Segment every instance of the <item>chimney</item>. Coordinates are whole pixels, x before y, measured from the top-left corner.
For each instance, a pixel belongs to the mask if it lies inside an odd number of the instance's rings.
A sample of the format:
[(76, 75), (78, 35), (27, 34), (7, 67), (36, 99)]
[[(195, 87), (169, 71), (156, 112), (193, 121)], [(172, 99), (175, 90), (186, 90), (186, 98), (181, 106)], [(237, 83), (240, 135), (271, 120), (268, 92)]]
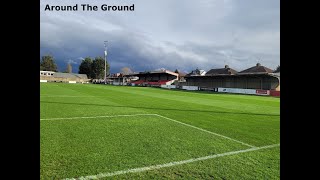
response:
[(256, 64), (257, 68), (258, 67), (262, 65), (259, 63)]
[(229, 66), (227, 65), (225, 65), (225, 69), (229, 68)]

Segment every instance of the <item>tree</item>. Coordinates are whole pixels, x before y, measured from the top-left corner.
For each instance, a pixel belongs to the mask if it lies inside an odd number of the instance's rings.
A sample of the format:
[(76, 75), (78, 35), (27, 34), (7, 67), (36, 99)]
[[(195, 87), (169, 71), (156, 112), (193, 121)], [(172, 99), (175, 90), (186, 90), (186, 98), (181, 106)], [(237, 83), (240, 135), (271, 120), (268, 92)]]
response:
[(279, 64), (274, 72), (275, 73), (280, 73), (280, 66)]
[(178, 69), (177, 69), (173, 72), (178, 73), (179, 73)]
[(57, 66), (55, 62), (54, 61), (53, 56), (49, 55), (44, 55), (46, 56), (42, 56), (40, 63), (40, 70), (48, 71), (52, 71), (57, 72)]
[(133, 73), (133, 72), (130, 68), (126, 67), (125, 67), (121, 69), (121, 73), (124, 75), (127, 75)]
[(79, 67), (79, 74), (85, 74), (89, 77), (87, 78), (92, 78), (92, 64), (93, 62), (91, 58), (89, 57), (87, 57), (83, 60), (82, 61)]
[[(105, 62), (104, 58), (100, 57), (96, 57), (93, 61), (91, 68), (91, 73), (92, 71), (91, 77), (95, 79), (104, 79), (105, 67)], [(106, 69), (107, 75), (109, 74), (109, 70), (110, 68), (108, 62), (106, 62)]]
[[(100, 57), (96, 57), (93, 61), (90, 57), (86, 57), (81, 63), (79, 67), (79, 74), (85, 74), (89, 77), (87, 78), (98, 79), (104, 79), (105, 63), (105, 62), (104, 58)], [(108, 62), (106, 64), (107, 75), (109, 74), (109, 70), (110, 68)]]

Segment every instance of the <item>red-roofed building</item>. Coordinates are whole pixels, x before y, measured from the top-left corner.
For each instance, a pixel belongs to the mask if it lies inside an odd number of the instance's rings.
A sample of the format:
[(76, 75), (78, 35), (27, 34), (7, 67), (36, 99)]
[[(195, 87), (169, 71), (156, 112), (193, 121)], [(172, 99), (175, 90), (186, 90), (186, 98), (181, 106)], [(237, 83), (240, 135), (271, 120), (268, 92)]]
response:
[(179, 74), (171, 71), (165, 70), (161, 70), (157, 71), (149, 71), (136, 73), (128, 75), (125, 76), (136, 76), (140, 79), (133, 81), (131, 81), (130, 84), (132, 84), (134, 86), (156, 86), (158, 87), (162, 85), (169, 85), (173, 84), (174, 81), (178, 80)]

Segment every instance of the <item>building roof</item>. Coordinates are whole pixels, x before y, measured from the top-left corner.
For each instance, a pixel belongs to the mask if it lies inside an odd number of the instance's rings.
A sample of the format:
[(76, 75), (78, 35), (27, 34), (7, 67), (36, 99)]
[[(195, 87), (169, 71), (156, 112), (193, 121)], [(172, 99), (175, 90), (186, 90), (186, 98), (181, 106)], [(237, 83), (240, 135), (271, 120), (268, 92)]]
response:
[(136, 73), (130, 74), (125, 76), (136, 76), (148, 74), (170, 74), (176, 76), (180, 75), (179, 74), (171, 71), (165, 70), (162, 70), (158, 71), (148, 71)]
[(178, 72), (179, 76), (179, 77), (183, 77), (187, 75), (187, 73), (182, 72)]
[(205, 80), (205, 78), (224, 77), (271, 77), (269, 76), (275, 77), (279, 79), (281, 77), (279, 76), (278, 76), (273, 73), (244, 73), (240, 74), (238, 73), (236, 74), (222, 74), (212, 75), (212, 76), (210, 75), (206, 76), (208, 75), (202, 76), (187, 76), (185, 77), (186, 79), (191, 78), (199, 79), (204, 78)]
[(44, 71), (40, 70), (40, 74), (41, 72), (46, 73), (55, 73), (57, 72), (51, 71)]
[(198, 68), (192, 71), (190, 72), (192, 73), (190, 73), (184, 76), (187, 76), (185, 77), (192, 76), (203, 76), (207, 73), (206, 72), (205, 70), (199, 70)]
[(274, 76), (275, 77), (280, 78), (280, 72), (278, 73), (269, 73), (270, 76)]
[(254, 66), (245, 70), (242, 71), (237, 73), (242, 74), (246, 74), (250, 73), (250, 74), (265, 73), (273, 73), (273, 70), (270, 69), (264, 66), (260, 66), (262, 65), (259, 63), (257, 63), (256, 66)]
[(177, 70), (173, 71), (179, 75), (179, 77), (183, 77), (187, 75), (187, 73)]
[(213, 75), (228, 75), (226, 74), (230, 75), (238, 73), (237, 72), (237, 71), (231, 68), (230, 69), (228, 65), (225, 65), (225, 68), (216, 69), (212, 69), (208, 71), (205, 75), (207, 76), (210, 75), (208, 76)]
[(63, 73), (57, 72), (53, 74), (53, 77), (62, 78), (77, 78), (84, 79), (88, 79), (86, 74), (82, 74), (70, 73)]
[(110, 74), (109, 78), (110, 77), (123, 77), (125, 75), (121, 73), (113, 73), (115, 74)]
[(280, 66), (273, 72), (276, 73), (280, 73)]

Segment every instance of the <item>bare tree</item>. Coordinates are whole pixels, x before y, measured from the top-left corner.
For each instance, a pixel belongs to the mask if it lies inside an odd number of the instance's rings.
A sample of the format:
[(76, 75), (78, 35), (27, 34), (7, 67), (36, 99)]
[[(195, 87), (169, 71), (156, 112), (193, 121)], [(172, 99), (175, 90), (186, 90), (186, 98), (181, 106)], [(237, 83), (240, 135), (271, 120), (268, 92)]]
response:
[(130, 68), (126, 67), (125, 67), (121, 69), (121, 73), (125, 75), (127, 75), (133, 73), (133, 72)]
[(68, 63), (67, 67), (67, 71), (68, 73), (72, 73), (72, 67), (70, 63)]

